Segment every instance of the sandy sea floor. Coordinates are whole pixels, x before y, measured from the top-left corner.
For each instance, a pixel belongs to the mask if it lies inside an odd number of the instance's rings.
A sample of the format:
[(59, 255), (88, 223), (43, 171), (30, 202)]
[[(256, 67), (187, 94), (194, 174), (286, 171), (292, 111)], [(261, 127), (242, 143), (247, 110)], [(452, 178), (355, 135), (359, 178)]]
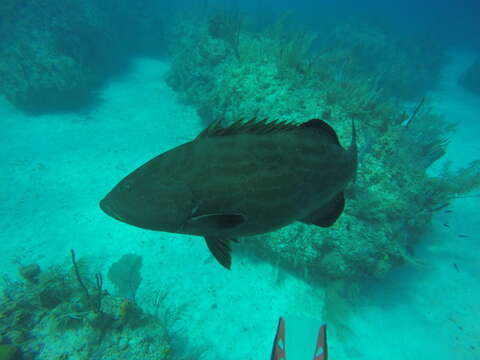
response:
[[(98, 207), (98, 202), (114, 184), (130, 171), (155, 155), (193, 138), (204, 126), (192, 108), (178, 102), (175, 94), (163, 81), (168, 65), (155, 60), (138, 59), (128, 74), (112, 82), (100, 92), (100, 104), (82, 114), (27, 116), (15, 110), (4, 99), (0, 99), (1, 143), (0, 174), (0, 270), (15, 279), (17, 263), (38, 263), (44, 268), (68, 260), (69, 250), (74, 247), (79, 257), (88, 256), (97, 271), (107, 272), (109, 266), (124, 254), (132, 252), (143, 256), (142, 280), (137, 297), (138, 305), (149, 311), (154, 291), (169, 289), (168, 305), (185, 307), (182, 320), (178, 323), (183, 339), (188, 339), (190, 346), (205, 346), (211, 350), (205, 359), (242, 360), (268, 359), (279, 315), (294, 314), (321, 319), (324, 292), (288, 274), (280, 274), (276, 266), (239, 255), (234, 249), (233, 270), (228, 272), (215, 263), (201, 238), (146, 231), (122, 224), (106, 216)], [(348, 335), (339, 336), (335, 328), (329, 328), (330, 359), (335, 360), (351, 359), (386, 360), (429, 359), (472, 360), (480, 358), (480, 241), (480, 198), (471, 197), (456, 200), (448, 209), (453, 212), (438, 212), (417, 251), (419, 266), (406, 266), (396, 270), (383, 281), (367, 283), (354, 306)], [(471, 55), (455, 51), (437, 90), (428, 95), (437, 109), (459, 125), (445, 158), (456, 165), (464, 165), (474, 158), (480, 158), (480, 98), (467, 93), (456, 85), (456, 77), (469, 63)], [(432, 173), (441, 168), (439, 163), (432, 168)], [(110, 283), (105, 285), (114, 292)]]

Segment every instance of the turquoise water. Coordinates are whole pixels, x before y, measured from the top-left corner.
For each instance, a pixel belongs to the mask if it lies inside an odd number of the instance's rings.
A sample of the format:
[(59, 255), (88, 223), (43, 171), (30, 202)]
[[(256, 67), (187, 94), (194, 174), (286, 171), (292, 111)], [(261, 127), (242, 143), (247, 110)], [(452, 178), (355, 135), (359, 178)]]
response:
[[(166, 20), (156, 42), (151, 31), (138, 31), (137, 37), (147, 43), (142, 51), (130, 47), (121, 51), (112, 46), (109, 52), (131, 52), (123, 65), (113, 73), (98, 70), (100, 82), (85, 83), (94, 99), (65, 110), (57, 105), (65, 99), (47, 89), (40, 91), (47, 96), (57, 96), (58, 101), (41, 100), (42, 106), (29, 106), (40, 97), (30, 94), (20, 102), (18, 93), (25, 89), (2, 72), (0, 87), (1, 150), (0, 197), (0, 266), (4, 293), (0, 310), (1, 344), (15, 345), (17, 358), (34, 359), (269, 359), (278, 317), (286, 316), (287, 360), (312, 358), (317, 326), (327, 322), (330, 359), (480, 359), (480, 298), (479, 189), (462, 194), (432, 216), (414, 242), (414, 264), (396, 264), (380, 277), (365, 275), (344, 279), (342, 283), (356, 283), (350, 295), (326, 316), (328, 290), (339, 280), (321, 273), (313, 274), (283, 264), (271, 254), (257, 251), (247, 238), (233, 248), (233, 267), (229, 272), (217, 264), (201, 237), (143, 230), (106, 217), (97, 204), (113, 186), (134, 169), (153, 157), (194, 138), (205, 128), (208, 117), (202, 109), (203, 94), (198, 90), (198, 101), (192, 100), (178, 86), (175, 90), (167, 84), (175, 58), (167, 51), (169, 31)], [(426, 81), (420, 95), (426, 97), (429, 106), (450, 121), (457, 123), (445, 155), (428, 168), (429, 176), (442, 176), (444, 163), (451, 162), (452, 169), (461, 169), (480, 157), (480, 105), (480, 96), (459, 85), (457, 80), (480, 55), (480, 46), (465, 35), (474, 25), (465, 20), (465, 32), (456, 27), (456, 38), (446, 37), (438, 44), (446, 54), (436, 78)], [(103, 287), (110, 295), (103, 294), (102, 312), (114, 314), (108, 325), (95, 327), (93, 319), (99, 315), (86, 301), (71, 267), (70, 248), (89, 265), (80, 269), (92, 298), (96, 295), (95, 273), (103, 274)], [(133, 296), (120, 294), (114, 279), (108, 275), (112, 264), (130, 252), (142, 256), (141, 281)], [(48, 294), (48, 301), (39, 296), (49, 283), (43, 277), (54, 264), (74, 288), (68, 295)], [(297, 22), (311, 25), (311, 19), (304, 15), (308, 7), (264, 3), (262, 11), (273, 18), (286, 8), (297, 14)], [(42, 268), (38, 280), (32, 281), (19, 274), (19, 267), (36, 263)], [(145, 315), (132, 312), (124, 316), (121, 302), (127, 299)], [(303, 110), (293, 109), (286, 116), (295, 120), (310, 109), (307, 104)], [(417, 93), (412, 99), (397, 99), (408, 112), (416, 102)], [(27, 72), (37, 73), (34, 67), (44, 67), (35, 60), (25, 62)], [(0, 60), (11, 67), (10, 53), (5, 50), (0, 53)], [(68, 315), (75, 324), (62, 328), (57, 322)], [(349, 127), (339, 132), (342, 143), (349, 144)], [(15, 39), (2, 33), (9, 24), (3, 23), (0, 33), (13, 48)], [(400, 31), (399, 19), (390, 19), (390, 32)], [(261, 111), (272, 103), (261, 97), (258, 105)], [(39, 76), (28, 76), (30, 87), (35, 89)], [(253, 21), (252, 6), (247, 6), (247, 22)], [(121, 14), (136, 13), (124, 3)], [(75, 312), (63, 303), (79, 303)], [(376, 10), (391, 14), (391, 9), (386, 5)], [(158, 307), (157, 292), (165, 295)], [(78, 41), (94, 41), (95, 36), (89, 39), (78, 36)], [(369, 129), (361, 124), (361, 132), (366, 135)], [(365, 136), (360, 144), (360, 152), (366, 145)], [(346, 218), (351, 203), (347, 196)], [(66, 78), (65, 82), (73, 84), (78, 80)], [(359, 15), (358, 22), (371, 20)], [(38, 40), (41, 31), (31, 38)], [(34, 314), (22, 320), (25, 313)], [(167, 327), (167, 335), (160, 330)]]

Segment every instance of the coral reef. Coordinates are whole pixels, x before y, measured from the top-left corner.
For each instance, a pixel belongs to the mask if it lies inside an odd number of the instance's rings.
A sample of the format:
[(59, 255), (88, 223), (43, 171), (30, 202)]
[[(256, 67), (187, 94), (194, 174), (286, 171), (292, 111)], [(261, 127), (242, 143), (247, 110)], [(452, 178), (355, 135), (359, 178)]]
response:
[[(172, 351), (169, 330), (164, 320), (156, 315), (147, 314), (135, 304), (123, 298), (110, 295), (98, 285), (92, 283), (84, 260), (76, 261), (72, 252), (72, 268), (67, 272), (65, 266), (53, 266), (36, 274), (35, 281), (31, 281), (29, 276), (22, 282), (15, 282), (4, 278), (3, 292), (0, 299), (0, 331), (2, 335), (0, 349), (0, 359), (14, 359), (13, 354), (21, 352), (22, 359), (95, 359), (103, 358), (128, 359), (136, 358), (153, 359), (170, 359)], [(95, 289), (100, 290), (97, 297)], [(29, 265), (38, 269), (37, 265)]]
[(142, 257), (134, 254), (127, 254), (122, 256), (122, 258), (111, 266), (108, 272), (108, 278), (115, 286), (121, 296), (129, 299), (135, 302), (135, 295), (141, 280), (140, 270), (142, 263)]
[(475, 60), (469, 67), (459, 78), (458, 83), (466, 89), (472, 92), (480, 95), (480, 59)]
[(446, 55), (433, 39), (411, 38), (406, 38), (387, 31), (377, 26), (363, 23), (346, 23), (332, 28), (321, 36), (319, 49), (321, 53), (328, 52), (334, 49), (341, 52), (342, 56), (335, 61), (332, 65), (349, 77), (360, 74), (363, 80), (370, 78), (374, 80), (386, 95), (403, 99), (411, 100), (423, 95), (438, 79), (441, 67), (446, 64)]
[(350, 138), (351, 118), (356, 120), (359, 133), (360, 162), (357, 180), (347, 191), (347, 208), (334, 227), (324, 229), (297, 223), (281, 230), (252, 238), (245, 241), (260, 256), (308, 275), (346, 279), (369, 277), (381, 278), (393, 267), (414, 260), (413, 248), (435, 212), (445, 207), (455, 197), (480, 185), (479, 167), (476, 163), (455, 173), (446, 169), (442, 177), (431, 177), (427, 172), (428, 167), (445, 153), (449, 134), (455, 127), (426, 104), (410, 121), (398, 98), (408, 97), (413, 87), (423, 89), (434, 79), (442, 57), (437, 54), (418, 65), (420, 51), (417, 43), (409, 48), (392, 41), (376, 28), (341, 27), (318, 41), (324, 43), (317, 52), (311, 49), (315, 35), (307, 32), (290, 32), (280, 21), (262, 32), (252, 32), (243, 26), (238, 37), (238, 57), (232, 45), (211, 34), (211, 20), (192, 23), (184, 19), (171, 30), (177, 44), (172, 50), (172, 63), (166, 82), (179, 93), (179, 98), (194, 105), (206, 123), (220, 119), (227, 123), (242, 118), (269, 118), (300, 122), (319, 117), (329, 122), (339, 134), (340, 139)]
[(130, 8), (121, 7), (119, 2), (112, 1), (98, 2), (92, 0), (82, 1), (77, 0), (59, 1), (32, 0), (27, 2), (17, 1), (5, 1), (0, 6), (0, 91), (12, 104), (23, 110), (33, 112), (63, 111), (79, 109), (90, 104), (96, 99), (94, 91), (110, 76), (122, 70), (128, 63), (129, 57), (138, 53), (147, 53), (156, 41), (155, 48), (159, 48), (161, 34), (160, 18), (152, 8), (152, 3), (147, 0), (140, 1)]
[(0, 345), (0, 360), (13, 360), (18, 359), (18, 354), (19, 354), (18, 350), (15, 346), (7, 344), (4, 344)]

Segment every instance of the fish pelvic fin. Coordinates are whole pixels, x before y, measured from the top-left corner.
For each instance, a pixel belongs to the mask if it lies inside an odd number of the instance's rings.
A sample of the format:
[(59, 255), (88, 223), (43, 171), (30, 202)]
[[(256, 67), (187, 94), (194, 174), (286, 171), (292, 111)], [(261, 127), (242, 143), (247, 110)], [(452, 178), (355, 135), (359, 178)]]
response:
[(205, 238), (207, 246), (212, 254), (219, 263), (224, 267), (229, 270), (231, 269), (231, 254), (230, 241), (234, 241), (237, 242), (236, 239), (225, 238), (221, 237), (213, 236), (206, 236)]

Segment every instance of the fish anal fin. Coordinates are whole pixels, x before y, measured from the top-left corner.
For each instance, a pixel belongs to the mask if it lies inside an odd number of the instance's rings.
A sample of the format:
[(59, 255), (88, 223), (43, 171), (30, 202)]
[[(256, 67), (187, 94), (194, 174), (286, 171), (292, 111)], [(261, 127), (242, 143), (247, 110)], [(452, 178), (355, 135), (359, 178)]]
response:
[(224, 238), (215, 236), (206, 236), (205, 238), (207, 246), (212, 254), (219, 263), (226, 268), (230, 270), (231, 266), (231, 254), (230, 241), (235, 239)]
[(343, 211), (345, 206), (345, 201), (343, 192), (341, 192), (326, 204), (306, 217), (302, 222), (315, 225), (322, 227), (329, 227), (333, 225), (339, 217)]
[(310, 129), (317, 129), (322, 133), (326, 135), (332, 142), (338, 145), (340, 145), (338, 137), (335, 131), (329, 124), (324, 121), (320, 119), (312, 119), (300, 125), (301, 128)]

